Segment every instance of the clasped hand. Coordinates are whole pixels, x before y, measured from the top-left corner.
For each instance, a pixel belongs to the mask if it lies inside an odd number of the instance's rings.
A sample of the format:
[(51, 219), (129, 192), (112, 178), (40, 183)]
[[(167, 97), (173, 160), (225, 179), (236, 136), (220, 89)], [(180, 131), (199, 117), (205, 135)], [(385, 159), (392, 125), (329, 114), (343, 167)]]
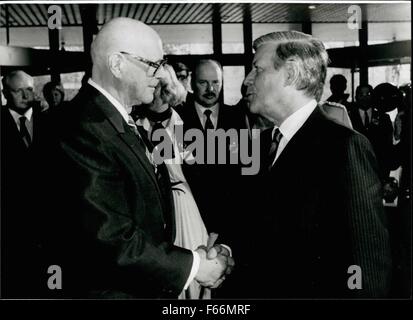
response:
[(216, 245), (208, 250), (206, 246), (200, 246), (196, 251), (199, 255), (201, 260), (199, 269), (195, 279), (203, 286), (211, 288), (216, 288), (220, 286), (225, 279), (226, 275), (230, 274), (235, 264), (234, 259), (230, 255), (229, 250), (225, 247), (221, 245)]

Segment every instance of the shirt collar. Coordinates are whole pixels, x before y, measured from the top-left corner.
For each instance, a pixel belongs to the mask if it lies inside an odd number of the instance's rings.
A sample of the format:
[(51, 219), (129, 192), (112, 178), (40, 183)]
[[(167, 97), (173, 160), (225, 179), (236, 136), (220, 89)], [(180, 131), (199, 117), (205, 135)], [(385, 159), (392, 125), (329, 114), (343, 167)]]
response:
[(129, 117), (125, 107), (117, 100), (107, 91), (98, 84), (95, 82), (90, 78), (89, 77), (88, 82), (88, 83), (97, 90), (109, 100), (113, 106), (117, 109), (124, 119), (126, 123), (128, 123)]
[(30, 108), (22, 115), (11, 109), (9, 109), (9, 111), (13, 118), (16, 123), (18, 122), (20, 117), (25, 116), (28, 121), (31, 121), (33, 113), (33, 109), (31, 108)]
[[(162, 124), (165, 128), (171, 127), (171, 131), (176, 129), (172, 127), (175, 126), (181, 126), (183, 125), (183, 121), (177, 112), (173, 109), (172, 108), (172, 113), (170, 118), (163, 121)], [(149, 132), (150, 131), (153, 124), (149, 119), (145, 117), (146, 118), (140, 118), (136, 121), (136, 125), (141, 126), (147, 131)]]
[(359, 114), (363, 116), (364, 116), (366, 111), (367, 111), (368, 116), (371, 117), (373, 108), (370, 108), (366, 110), (364, 110), (360, 108), (359, 109)]
[[(317, 102), (313, 99), (289, 116), (281, 125), (279, 129), (285, 139), (286, 138), (289, 142), (296, 133), (302, 126), (306, 121), (317, 106)], [(273, 130), (273, 134), (274, 134), (276, 127)]]
[(217, 103), (213, 106), (209, 108), (206, 108), (195, 101), (195, 107), (198, 115), (200, 119), (202, 119), (204, 115), (205, 110), (210, 110), (211, 112), (211, 116), (215, 118), (219, 117), (218, 116), (219, 108), (219, 103)]

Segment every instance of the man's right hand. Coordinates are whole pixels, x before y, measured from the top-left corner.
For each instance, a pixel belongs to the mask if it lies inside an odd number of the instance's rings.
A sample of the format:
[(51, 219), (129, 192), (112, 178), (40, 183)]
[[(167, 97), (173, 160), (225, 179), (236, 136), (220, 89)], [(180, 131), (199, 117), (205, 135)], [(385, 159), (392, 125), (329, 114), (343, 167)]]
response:
[(228, 257), (223, 255), (218, 255), (213, 259), (208, 259), (206, 250), (203, 248), (199, 248), (195, 251), (199, 254), (201, 260), (198, 272), (195, 278), (202, 286), (214, 288), (220, 285), (225, 278), (225, 270), (227, 269), (228, 261)]

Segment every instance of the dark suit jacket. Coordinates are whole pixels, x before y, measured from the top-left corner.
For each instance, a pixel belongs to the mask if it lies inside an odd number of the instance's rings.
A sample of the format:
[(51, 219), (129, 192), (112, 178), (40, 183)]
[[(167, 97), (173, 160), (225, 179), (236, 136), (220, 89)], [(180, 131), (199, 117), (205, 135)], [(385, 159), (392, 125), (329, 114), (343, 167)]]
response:
[[(243, 297), (287, 298), (334, 298), (357, 297), (385, 297), (388, 289), (391, 266), (390, 252), (384, 212), (380, 194), (380, 185), (375, 157), (370, 145), (365, 137), (329, 119), (317, 108), (293, 137), (281, 154), (270, 171), (262, 175), (261, 189), (263, 208), (254, 214), (246, 234), (253, 239), (256, 256), (251, 254), (249, 264), (252, 272), (244, 274), (244, 279), (250, 279), (253, 288)], [(359, 265), (362, 271), (362, 290), (348, 290), (347, 283), (350, 276), (347, 272), (350, 265)], [(264, 140), (269, 136), (271, 130), (264, 132)]]
[[(193, 164), (189, 165), (184, 163), (183, 167), (184, 173), (187, 179), (199, 208), (208, 232), (229, 233), (228, 229), (224, 223), (223, 218), (227, 218), (228, 222), (232, 219), (229, 215), (230, 211), (237, 212), (237, 207), (240, 202), (239, 199), (235, 199), (237, 193), (236, 189), (239, 185), (238, 181), (240, 176), (240, 164), (233, 165), (229, 164), (231, 148), (228, 140), (226, 146), (226, 164)], [(236, 129), (239, 137), (239, 129), (246, 129), (245, 116), (241, 109), (231, 106), (221, 104), (218, 116), (217, 129), (222, 129), (226, 131), (230, 129)], [(181, 106), (176, 109), (183, 122), (184, 135), (189, 129), (198, 129), (203, 131), (203, 127), (196, 111), (193, 99), (190, 99), (188, 103)], [(204, 148), (205, 162), (207, 158), (207, 148)], [(215, 149), (215, 155), (217, 155), (217, 149)]]
[(61, 263), (65, 281), (62, 296), (116, 298), (141, 297), (145, 298), (176, 297), (182, 290), (192, 267), (192, 253), (188, 250), (173, 246), (175, 234), (174, 211), (168, 173), (164, 165), (158, 166), (159, 174), (155, 174), (152, 166), (145, 154), (145, 150), (134, 133), (111, 103), (93, 87), (87, 85), (60, 116), (66, 121), (58, 129), (56, 154), (52, 157), (52, 161), (58, 164), (54, 169), (53, 189), (58, 190), (54, 209), (51, 213), (51, 226), (48, 239), (57, 245), (50, 248), (50, 255)]
[(33, 107), (33, 138), (31, 146), (27, 148), (7, 107), (3, 106), (1, 111), (1, 229), (2, 254), (1, 259), (2, 266), (1, 273), (2, 296), (8, 298), (23, 298), (36, 297), (36, 291), (39, 286), (38, 277), (37, 255), (36, 222), (37, 224), (36, 211), (33, 205), (36, 198), (36, 191), (40, 189), (35, 178), (34, 174), (38, 168), (35, 161), (35, 153), (39, 140), (39, 135), (42, 118), (39, 109)]
[(350, 118), (354, 129), (368, 138), (372, 146), (378, 161), (380, 173), (380, 179), (386, 179), (389, 175), (392, 163), (393, 133), (393, 127), (389, 115), (384, 113), (380, 113), (377, 109), (373, 108), (370, 122), (368, 128), (365, 127), (363, 123), (357, 106), (354, 106), (349, 113)]

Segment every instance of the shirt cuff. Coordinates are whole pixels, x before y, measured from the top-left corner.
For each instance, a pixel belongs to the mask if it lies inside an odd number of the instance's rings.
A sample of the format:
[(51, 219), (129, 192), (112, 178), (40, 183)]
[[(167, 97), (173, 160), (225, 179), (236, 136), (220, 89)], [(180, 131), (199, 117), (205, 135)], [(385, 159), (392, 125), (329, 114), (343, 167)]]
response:
[(225, 248), (229, 251), (230, 257), (232, 257), (232, 251), (230, 247), (224, 244), (221, 244), (221, 246)]
[(193, 257), (193, 262), (190, 274), (185, 285), (183, 290), (186, 290), (189, 286), (189, 284), (193, 281), (195, 277), (198, 272), (200, 264), (200, 257), (198, 253), (194, 251), (192, 251)]

